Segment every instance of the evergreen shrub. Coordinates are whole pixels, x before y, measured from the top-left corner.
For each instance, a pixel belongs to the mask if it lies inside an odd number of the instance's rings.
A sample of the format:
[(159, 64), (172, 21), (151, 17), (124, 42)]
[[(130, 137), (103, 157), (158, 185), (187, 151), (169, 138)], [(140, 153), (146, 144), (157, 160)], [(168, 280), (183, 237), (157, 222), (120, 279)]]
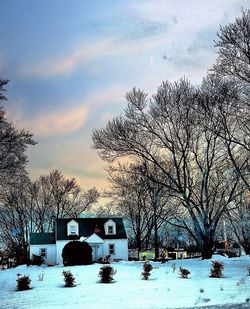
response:
[(30, 289), (31, 279), (30, 280), (29, 276), (22, 275), (18, 274), (17, 277), (17, 290), (20, 291), (28, 290)]
[(149, 263), (144, 263), (143, 268), (143, 272), (141, 274), (144, 280), (148, 280), (151, 274), (152, 273), (150, 273), (153, 268), (151, 264)]
[(70, 271), (63, 271), (62, 274), (64, 277), (65, 287), (74, 287), (75, 285), (75, 279)]
[(191, 274), (189, 270), (185, 268), (179, 267), (179, 273), (181, 277), (181, 278), (188, 279), (188, 275)]
[(116, 273), (116, 269), (115, 271), (112, 266), (108, 265), (103, 265), (100, 269), (98, 276), (100, 277), (100, 282), (103, 283), (110, 283), (114, 280), (113, 277)]
[(224, 267), (223, 263), (218, 261), (212, 261), (212, 265), (210, 271), (210, 277), (215, 278), (221, 278), (223, 277), (223, 273)]

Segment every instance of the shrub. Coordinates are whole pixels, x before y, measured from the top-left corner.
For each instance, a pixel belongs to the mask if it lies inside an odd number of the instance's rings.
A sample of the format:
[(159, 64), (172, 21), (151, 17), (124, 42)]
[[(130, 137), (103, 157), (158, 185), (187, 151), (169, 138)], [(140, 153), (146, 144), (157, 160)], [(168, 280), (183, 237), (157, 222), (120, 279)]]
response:
[(64, 266), (83, 265), (87, 265), (92, 263), (92, 249), (90, 245), (86, 242), (76, 241), (69, 241), (71, 242), (67, 243), (63, 249), (62, 253), (63, 261)]
[(187, 279), (189, 274), (191, 274), (189, 270), (185, 268), (179, 267), (179, 273), (181, 277), (182, 278)]
[(43, 264), (44, 261), (42, 256), (38, 255), (32, 254), (31, 265), (34, 265), (41, 266), (39, 265)]
[(224, 267), (223, 263), (218, 261), (212, 261), (212, 266), (210, 270), (210, 277), (215, 278), (219, 278), (223, 277), (223, 273)]
[(103, 265), (100, 269), (98, 276), (101, 278), (100, 281), (102, 283), (110, 283), (114, 280), (113, 277), (116, 273), (116, 269), (115, 271), (112, 266), (108, 265)]
[(17, 276), (17, 290), (19, 291), (28, 290), (30, 289), (31, 279), (27, 276), (19, 274)]
[(143, 268), (143, 272), (141, 274), (144, 280), (148, 280), (150, 275), (152, 274), (150, 273), (153, 268), (151, 264), (149, 263), (144, 263)]
[(65, 287), (74, 287), (75, 285), (75, 279), (70, 271), (63, 271), (62, 274), (64, 277)]

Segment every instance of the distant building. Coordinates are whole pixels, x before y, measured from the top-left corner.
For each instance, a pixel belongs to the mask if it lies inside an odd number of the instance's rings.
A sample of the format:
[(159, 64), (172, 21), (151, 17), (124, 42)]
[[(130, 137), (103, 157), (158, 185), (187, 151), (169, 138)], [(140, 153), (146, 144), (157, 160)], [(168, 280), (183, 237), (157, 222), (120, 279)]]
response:
[(97, 261), (101, 259), (105, 259), (105, 257), (110, 256), (113, 260), (128, 259), (128, 242), (122, 218), (75, 218), (73, 219), (57, 219), (55, 222), (55, 231), (52, 233), (32, 233), (30, 236), (30, 259), (34, 253), (34, 255), (41, 255), (43, 258), (45, 263), (53, 265), (58, 264), (62, 264), (62, 250), (67, 243), (74, 240), (86, 241), (92, 248), (92, 260)]

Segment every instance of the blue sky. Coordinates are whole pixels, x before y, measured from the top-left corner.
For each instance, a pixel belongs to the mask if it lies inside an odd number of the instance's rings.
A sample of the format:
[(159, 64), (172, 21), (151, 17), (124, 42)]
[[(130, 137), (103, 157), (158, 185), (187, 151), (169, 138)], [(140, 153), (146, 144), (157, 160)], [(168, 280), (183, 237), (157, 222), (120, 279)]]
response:
[(93, 129), (103, 127), (108, 119), (120, 114), (126, 105), (124, 98), (125, 93), (136, 86), (152, 94), (163, 80), (174, 81), (184, 76), (190, 79), (193, 83), (198, 84), (216, 59), (216, 51), (213, 46), (219, 26), (230, 22), (240, 15), (242, 8), (249, 8), (249, 1), (245, 0), (167, 0), (135, 1), (47, 0), (0, 0), (0, 77), (11, 79), (8, 88), (8, 101), (5, 105), (10, 120), (19, 128), (29, 129), (39, 143), (28, 150), (29, 163), (28, 168), (30, 175), (33, 179), (54, 169), (60, 169), (67, 177), (75, 177), (84, 188), (95, 186), (100, 189), (106, 186), (106, 175), (103, 169), (105, 164), (91, 148), (91, 133)]

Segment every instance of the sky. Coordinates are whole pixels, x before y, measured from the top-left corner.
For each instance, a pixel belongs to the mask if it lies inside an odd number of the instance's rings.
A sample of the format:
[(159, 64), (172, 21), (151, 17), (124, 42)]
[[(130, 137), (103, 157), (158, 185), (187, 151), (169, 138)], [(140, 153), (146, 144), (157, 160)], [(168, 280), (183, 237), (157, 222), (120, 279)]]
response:
[(30, 130), (38, 144), (29, 148), (27, 152), (29, 162), (27, 168), (32, 180), (57, 168), (67, 177), (75, 177), (83, 188), (88, 189), (94, 186), (100, 190), (107, 186), (107, 174), (104, 169), (106, 165), (92, 148), (91, 134), (94, 129), (104, 127), (107, 121), (122, 113), (126, 105), (125, 94), (134, 87), (141, 88), (150, 94), (154, 93), (163, 80), (174, 81), (186, 76), (193, 84), (199, 84), (216, 59), (217, 51), (213, 44), (220, 25), (228, 24), (241, 14), (241, 10), (250, 8), (250, 0), (142, 0), (84, 0), (0, 0), (0, 77), (9, 79), (7, 96), (8, 100), (5, 104), (8, 119), (18, 128)]

